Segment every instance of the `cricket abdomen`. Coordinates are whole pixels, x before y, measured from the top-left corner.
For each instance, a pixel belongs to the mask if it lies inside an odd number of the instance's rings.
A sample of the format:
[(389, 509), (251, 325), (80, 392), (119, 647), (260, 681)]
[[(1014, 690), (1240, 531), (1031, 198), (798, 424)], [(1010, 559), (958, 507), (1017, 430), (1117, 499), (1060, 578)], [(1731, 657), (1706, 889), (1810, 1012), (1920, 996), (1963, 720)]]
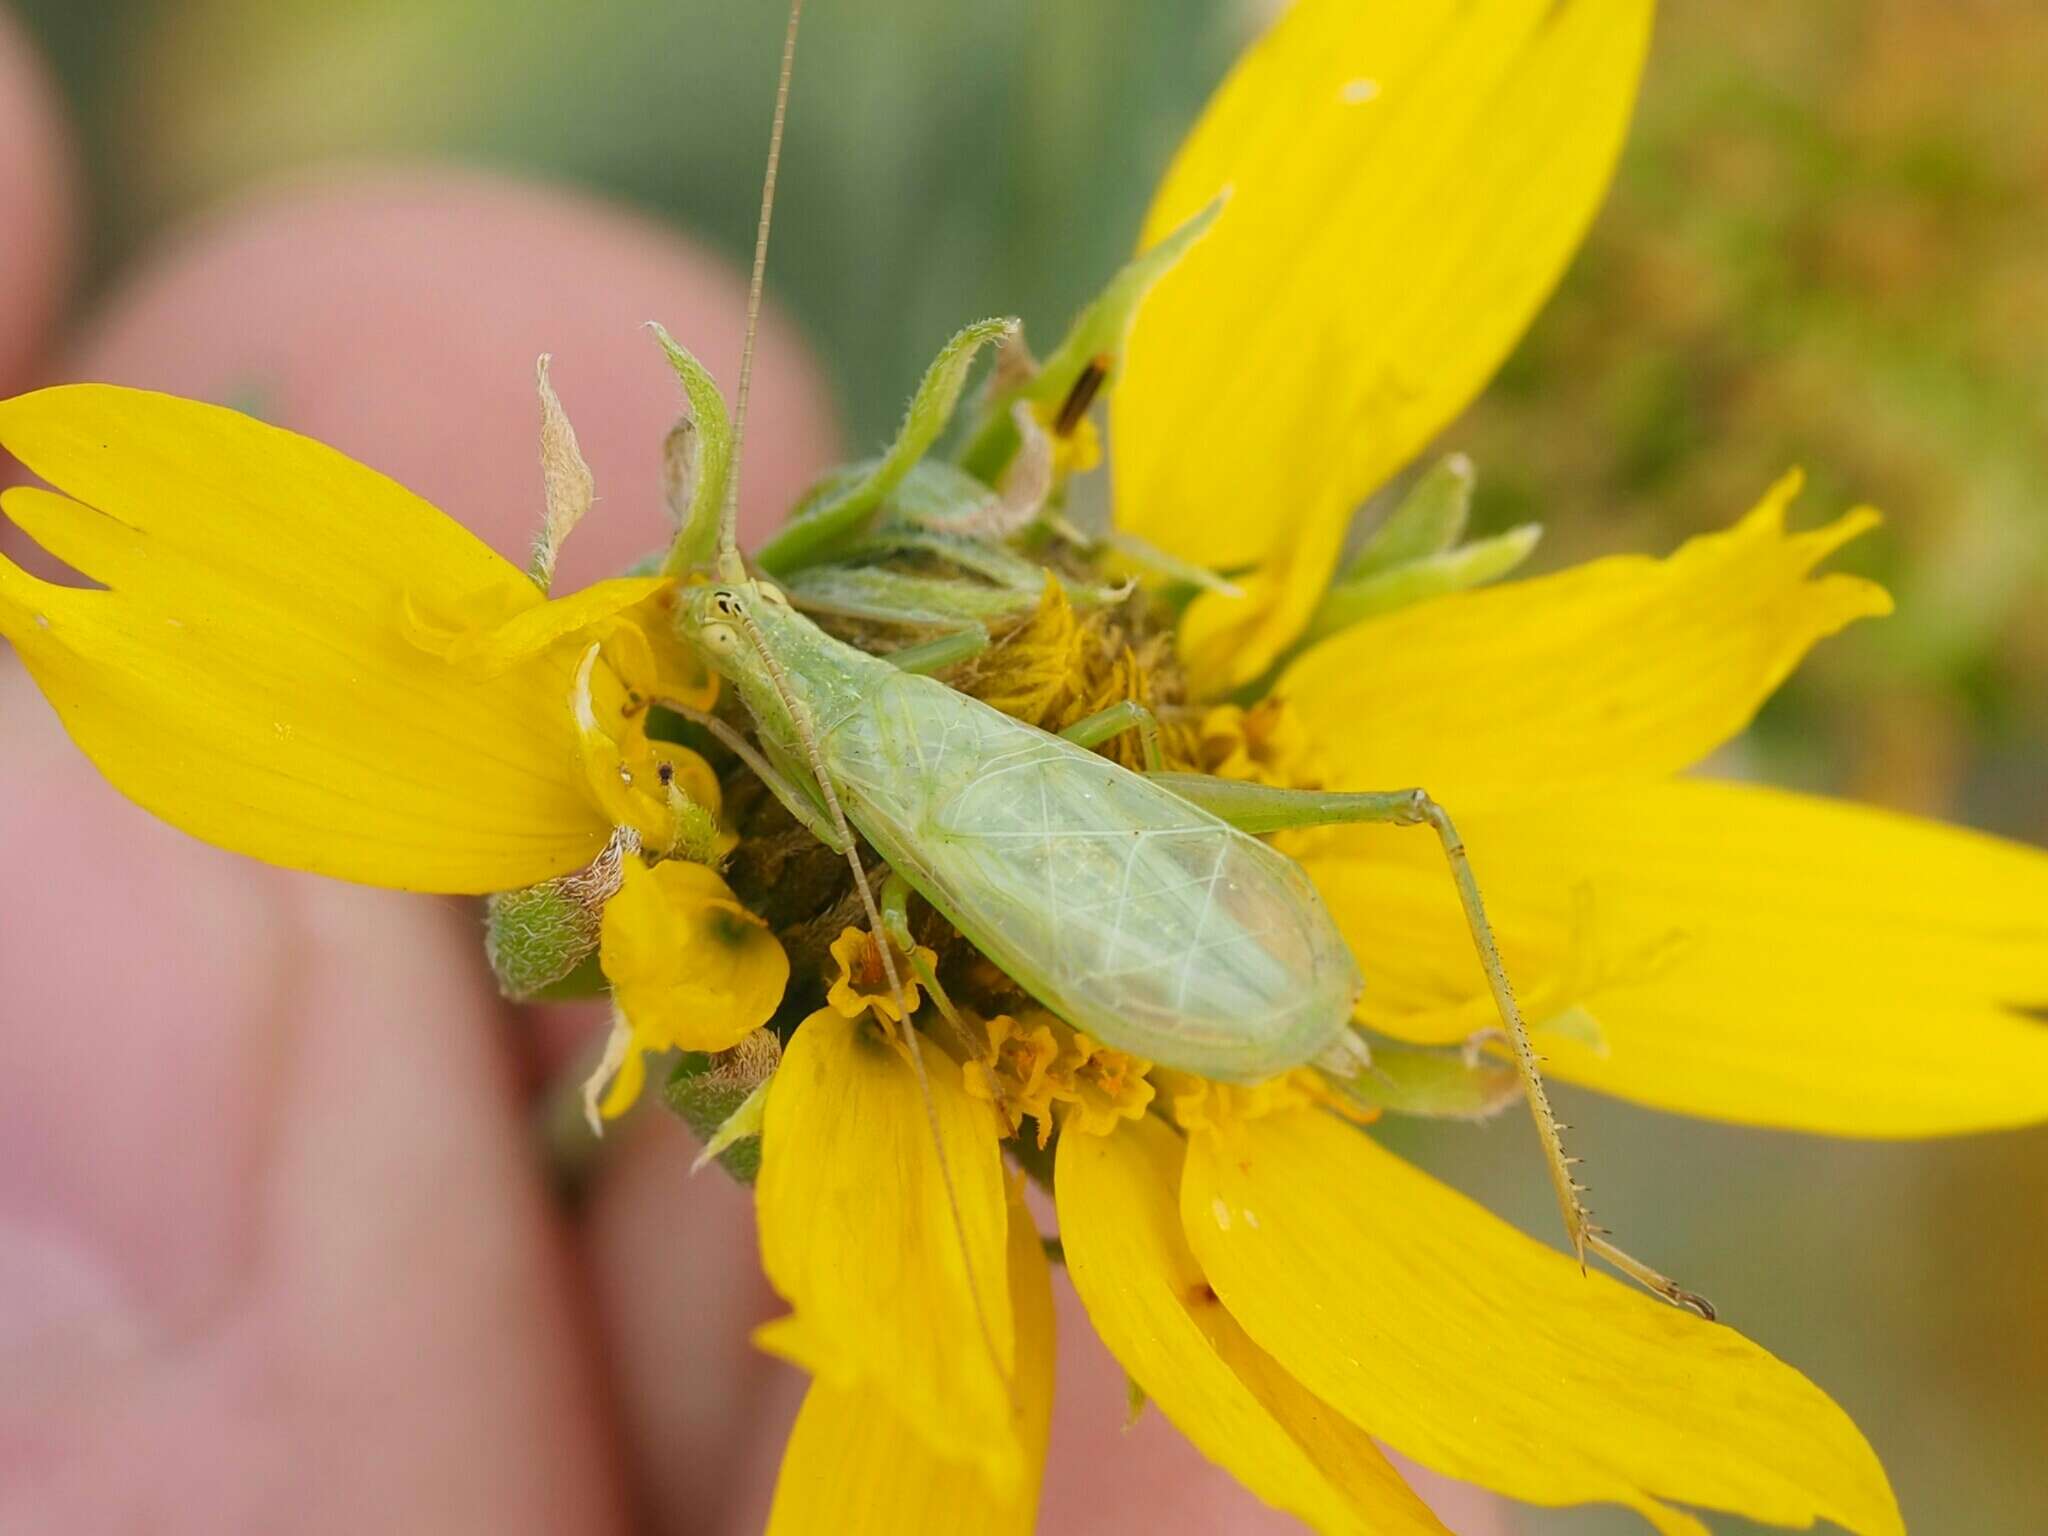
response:
[(926, 678), (900, 676), (888, 680), (821, 744), (849, 816), (899, 872), (976, 945), (1049, 1009), (1102, 1042), (1172, 1067), (1227, 1081), (1256, 1081), (1314, 1060), (1346, 1029), (1361, 981), (1326, 908), (1303, 870), (1286, 856), (1101, 756), (1022, 724)]

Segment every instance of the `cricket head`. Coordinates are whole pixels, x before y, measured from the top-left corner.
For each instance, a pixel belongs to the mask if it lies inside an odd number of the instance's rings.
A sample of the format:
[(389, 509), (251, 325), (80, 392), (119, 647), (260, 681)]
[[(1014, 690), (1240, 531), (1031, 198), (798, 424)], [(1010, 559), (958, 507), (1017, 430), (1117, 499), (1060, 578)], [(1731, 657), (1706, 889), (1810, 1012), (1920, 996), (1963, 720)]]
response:
[(677, 606), (676, 623), (679, 634), (713, 671), (735, 684), (746, 694), (753, 692), (750, 684), (768, 685), (768, 663), (761, 641), (764, 635), (761, 613), (770, 606), (787, 612), (787, 603), (780, 590), (765, 582), (739, 580), (686, 588), (685, 601)]
[(798, 705), (815, 717), (838, 718), (852, 692), (845, 647), (793, 609), (780, 588), (762, 579), (745, 579), (686, 588), (676, 613), (677, 631), (710, 668), (735, 686), (764, 735), (780, 740), (793, 738), (796, 728), (792, 718)]

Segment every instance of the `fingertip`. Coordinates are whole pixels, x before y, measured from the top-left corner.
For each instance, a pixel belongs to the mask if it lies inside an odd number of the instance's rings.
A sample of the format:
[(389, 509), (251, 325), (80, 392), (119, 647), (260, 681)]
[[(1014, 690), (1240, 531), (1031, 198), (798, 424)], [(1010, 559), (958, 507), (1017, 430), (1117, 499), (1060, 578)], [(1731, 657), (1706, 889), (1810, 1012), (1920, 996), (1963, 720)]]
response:
[(651, 1530), (719, 1530), (750, 1513), (758, 1479), (752, 1474), (762, 1436), (778, 1416), (778, 1377), (789, 1373), (753, 1348), (749, 1335), (778, 1309), (758, 1266), (751, 1193), (714, 1167), (690, 1174), (694, 1144), (677, 1121), (651, 1105), (611, 1132), (623, 1139), (594, 1195), (585, 1225), (585, 1249), (632, 1479)]
[[(471, 526), (507, 556), (523, 564), (542, 513), (533, 364), (542, 351), (597, 481), (598, 503), (562, 557), (565, 588), (611, 573), (666, 541), (659, 486), (662, 443), (680, 408), (680, 390), (644, 324), (657, 317), (733, 392), (744, 326), (745, 282), (728, 263), (654, 221), (572, 191), (456, 168), (362, 169), (279, 186), (229, 205), (159, 250), (126, 277), (69, 360), (67, 372), (234, 403), (332, 444), (392, 476)], [(742, 519), (763, 528), (780, 515), (833, 455), (838, 433), (824, 379), (792, 325), (772, 310), (763, 315), (743, 484)]]
[(1058, 1379), (1040, 1522), (1042, 1528), (1096, 1536), (1137, 1529), (1173, 1530), (1183, 1536), (1275, 1536), (1300, 1530), (1299, 1522), (1263, 1504), (1208, 1461), (1151, 1406), (1131, 1421), (1126, 1375), (1095, 1334), (1064, 1270), (1054, 1274), (1058, 1325)]
[(22, 26), (5, 10), (0, 10), (0, 207), (6, 214), (0, 221), (0, 393), (10, 392), (26, 377), (61, 308), (73, 264), (76, 198), (73, 152), (57, 92)]
[[(100, 1274), (107, 1308), (91, 1331), (102, 1340), (176, 1326), (212, 1306), (231, 1284), (250, 1239), (247, 1175), (260, 1137), (264, 1083), (274, 1064), (264, 1030), (284, 977), (290, 940), (274, 873), (187, 839), (122, 799), (85, 765), (13, 659), (0, 658), (0, 869), (0, 987), (9, 1023), (0, 1032), (0, 1270), (33, 1287), (12, 1256), (55, 1248)], [(6, 1294), (0, 1312), (20, 1315), (65, 1299)]]
[[(1296, 1518), (1269, 1507), (1207, 1459), (1150, 1404), (1131, 1421), (1127, 1377), (1095, 1333), (1063, 1269), (1054, 1275), (1058, 1322), (1058, 1384), (1040, 1525), (1076, 1536), (1104, 1536), (1135, 1529), (1173, 1530), (1180, 1536), (1279, 1536), (1302, 1529)], [(1400, 1471), (1455, 1536), (1510, 1536), (1507, 1506), (1495, 1496), (1397, 1460)]]

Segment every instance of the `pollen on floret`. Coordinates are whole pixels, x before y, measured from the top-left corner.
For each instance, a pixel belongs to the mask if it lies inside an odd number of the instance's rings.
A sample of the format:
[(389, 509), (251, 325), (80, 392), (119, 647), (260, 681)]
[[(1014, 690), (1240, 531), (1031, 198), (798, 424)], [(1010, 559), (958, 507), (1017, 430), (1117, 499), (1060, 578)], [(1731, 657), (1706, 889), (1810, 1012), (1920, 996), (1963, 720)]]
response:
[[(1035, 613), (1004, 635), (955, 680), (961, 690), (1030, 725), (1055, 732), (1127, 700), (1157, 711), (1177, 706), (1185, 700), (1170, 629), (1146, 629), (1144, 615), (1130, 605), (1108, 605), (1077, 611), (1060, 582), (1049, 575)], [(1167, 719), (1162, 742), (1169, 767), (1196, 767), (1189, 731)], [(1125, 733), (1104, 746), (1105, 754), (1133, 769), (1142, 767), (1142, 749), (1134, 733)]]
[(1054, 1126), (1054, 1071), (1062, 1051), (1049, 1016), (1034, 1016), (1024, 1023), (1004, 1013), (984, 1020), (990, 1054), (985, 1058), (968, 1060), (963, 1066), (963, 1082), (969, 1094), (994, 1105), (1004, 1120), (1008, 1134), (1016, 1134), (1026, 1116), (1035, 1118), (1037, 1146), (1042, 1150), (1048, 1145)]
[(1076, 1031), (1060, 1060), (1055, 1094), (1066, 1106), (1061, 1125), (1095, 1135), (1107, 1135), (1121, 1122), (1142, 1119), (1156, 1094), (1148, 1075), (1152, 1064), (1140, 1058), (1104, 1045)]
[(1042, 1151), (1049, 1143), (1055, 1127), (1096, 1135), (1108, 1135), (1120, 1122), (1142, 1118), (1154, 1100), (1150, 1062), (1092, 1040), (1043, 1009), (1029, 1009), (1019, 1017), (1001, 1013), (981, 1021), (986, 1040), (983, 1053), (963, 1064), (963, 1080), (969, 1094), (992, 1104), (1013, 1135), (1027, 1116), (1036, 1121), (1036, 1143)]
[[(827, 1003), (844, 1018), (858, 1019), (871, 1011), (878, 1020), (893, 1026), (917, 1011), (922, 999), (912, 959), (891, 946), (904, 1001), (901, 1007), (891, 988), (879, 941), (867, 931), (848, 926), (828, 948), (840, 971), (828, 990)], [(915, 947), (914, 959), (928, 968), (936, 968), (936, 952), (921, 945)]]
[(1342, 1094), (1333, 1092), (1316, 1071), (1303, 1068), (1254, 1084), (1226, 1084), (1175, 1071), (1159, 1070), (1160, 1089), (1174, 1121), (1185, 1131), (1216, 1129), (1233, 1122), (1259, 1118), (1288, 1109), (1320, 1104), (1354, 1120), (1369, 1120), (1375, 1116), (1348, 1103)]

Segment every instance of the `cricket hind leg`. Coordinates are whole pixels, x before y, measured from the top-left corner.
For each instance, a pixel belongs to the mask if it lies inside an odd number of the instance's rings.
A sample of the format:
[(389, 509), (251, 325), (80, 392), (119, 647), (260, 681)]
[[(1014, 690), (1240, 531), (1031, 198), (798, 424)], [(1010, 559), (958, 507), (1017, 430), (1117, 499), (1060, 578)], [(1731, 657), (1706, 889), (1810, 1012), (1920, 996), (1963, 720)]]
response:
[(1572, 1172), (1578, 1160), (1565, 1154), (1560, 1125), (1551, 1106), (1538, 1057), (1509, 980), (1463, 840), (1445, 809), (1421, 789), (1356, 793), (1289, 790), (1196, 774), (1153, 774), (1165, 787), (1245, 831), (1257, 833), (1335, 824), (1427, 825), (1436, 833), (1446, 858), (1470, 935), (1504, 1028), (1524, 1098), (1530, 1108), (1567, 1233), (1582, 1267), (1589, 1251), (1662, 1298), (1711, 1320), (1716, 1315), (1710, 1303), (1612, 1244), (1607, 1230), (1596, 1225), (1582, 1198), (1584, 1189)]

